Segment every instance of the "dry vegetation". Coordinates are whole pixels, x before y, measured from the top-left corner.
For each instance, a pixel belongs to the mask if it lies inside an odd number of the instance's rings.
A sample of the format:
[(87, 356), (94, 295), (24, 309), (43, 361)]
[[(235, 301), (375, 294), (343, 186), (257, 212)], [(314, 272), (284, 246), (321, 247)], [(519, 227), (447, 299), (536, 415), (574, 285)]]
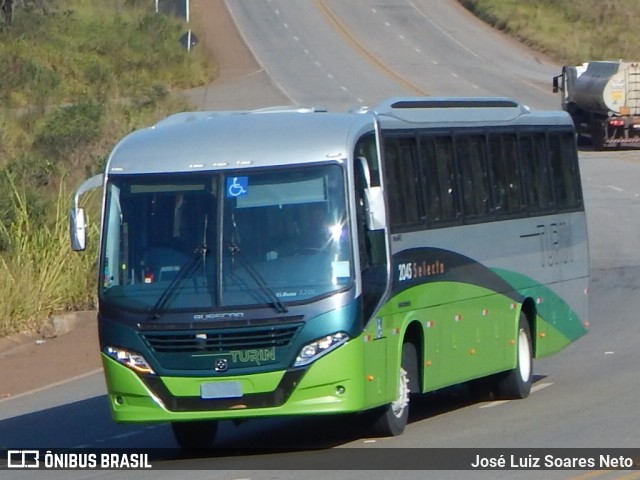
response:
[(636, 25), (640, 15), (640, 2), (631, 0), (457, 0), (476, 15), (497, 28), (504, 31), (563, 64), (577, 64), (592, 60), (640, 60), (640, 37), (637, 33)]
[(171, 113), (190, 108), (177, 92), (181, 89), (205, 83), (214, 76), (214, 69), (204, 51), (186, 52), (177, 41), (187, 28), (178, 18), (154, 13), (153, 2), (136, 0), (50, 0), (43, 2), (25, 0), (17, 3), (11, 23), (0, 22), (0, 190), (0, 336), (19, 331), (38, 329), (53, 312), (93, 307), (96, 288), (96, 260), (98, 208), (94, 205), (90, 216), (92, 241), (88, 243), (94, 250), (79, 256), (69, 249), (68, 210), (73, 189), (84, 178), (103, 168), (107, 155), (117, 140), (134, 129), (146, 126)]
[[(79, 180), (102, 168), (105, 158), (115, 141), (126, 133), (188, 106), (172, 91), (204, 83), (212, 77), (215, 69), (200, 50), (186, 55), (176, 41), (186, 28), (179, 20), (152, 12), (152, 2), (139, 0), (50, 0), (45, 3), (26, 0), (19, 2), (11, 25), (0, 23), (0, 192), (0, 297), (0, 335), (39, 328), (52, 312), (92, 307), (95, 288), (95, 251), (80, 256), (72, 253), (68, 244), (67, 208), (71, 190)], [(580, 63), (587, 60), (624, 58), (637, 61), (640, 54), (640, 36), (636, 35), (633, 22), (640, 18), (640, 2), (632, 0), (458, 0), (481, 18), (563, 63)], [(97, 247), (97, 225), (93, 223), (91, 246)], [(92, 220), (97, 220), (96, 207)]]

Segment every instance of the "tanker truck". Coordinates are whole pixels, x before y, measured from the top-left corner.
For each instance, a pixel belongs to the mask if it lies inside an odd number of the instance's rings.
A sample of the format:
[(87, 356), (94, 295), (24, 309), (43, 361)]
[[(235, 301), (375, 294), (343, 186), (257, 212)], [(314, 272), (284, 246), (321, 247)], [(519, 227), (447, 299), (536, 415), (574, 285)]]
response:
[(606, 61), (595, 61), (576, 66), (563, 66), (562, 74), (553, 78), (553, 92), (561, 92), (561, 107), (570, 114), (573, 120), (579, 139), (588, 138), (596, 150), (613, 147), (633, 147), (640, 148), (640, 62)]

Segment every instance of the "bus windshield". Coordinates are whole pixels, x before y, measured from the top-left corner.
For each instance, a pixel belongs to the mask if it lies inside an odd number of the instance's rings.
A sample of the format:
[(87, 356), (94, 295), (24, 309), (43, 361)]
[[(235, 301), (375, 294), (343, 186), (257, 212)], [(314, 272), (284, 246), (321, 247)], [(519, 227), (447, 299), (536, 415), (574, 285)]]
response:
[(122, 308), (161, 315), (167, 311), (206, 310), (218, 308), (271, 306), (278, 311), (286, 311), (286, 304), (309, 301), (350, 287), (353, 275), (342, 166), (336, 164), (331, 165), (237, 171), (233, 173), (215, 173), (111, 176), (107, 188), (104, 237), (101, 253), (101, 299)]

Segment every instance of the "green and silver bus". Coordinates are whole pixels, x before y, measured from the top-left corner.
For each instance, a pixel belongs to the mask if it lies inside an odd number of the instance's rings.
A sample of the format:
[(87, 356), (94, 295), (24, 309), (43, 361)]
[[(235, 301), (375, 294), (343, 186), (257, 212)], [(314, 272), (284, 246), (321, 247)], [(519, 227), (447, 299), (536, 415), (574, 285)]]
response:
[(185, 448), (212, 445), (218, 421), (261, 417), (366, 412), (380, 435), (399, 435), (406, 426), (411, 394), (429, 392), (477, 379), (491, 387), (497, 398), (524, 398), (530, 394), (533, 360), (558, 351), (587, 332), (588, 268), (587, 231), (573, 124), (565, 112), (535, 112), (509, 98), (416, 98), (391, 98), (377, 106), (340, 113), (302, 108), (180, 113), (124, 137), (111, 153), (104, 174), (88, 180), (76, 191), (71, 216), (72, 248), (85, 248), (85, 215), (78, 198), (91, 188), (102, 186), (104, 193), (99, 264), (99, 338), (112, 415), (116, 422), (170, 422), (177, 442)]

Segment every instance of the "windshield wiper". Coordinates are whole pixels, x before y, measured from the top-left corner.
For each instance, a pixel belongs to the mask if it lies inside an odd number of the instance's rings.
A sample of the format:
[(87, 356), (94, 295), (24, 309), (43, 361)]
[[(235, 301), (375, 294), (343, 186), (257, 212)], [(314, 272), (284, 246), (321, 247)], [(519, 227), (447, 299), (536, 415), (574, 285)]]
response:
[(203, 245), (195, 249), (194, 254), (185, 264), (181, 266), (177, 273), (165, 291), (160, 296), (154, 305), (150, 310), (150, 317), (152, 320), (156, 320), (160, 318), (161, 314), (170, 301), (175, 295), (179, 288), (186, 278), (190, 277), (196, 270), (200, 263), (205, 264), (205, 258), (209, 251), (206, 245)]
[(229, 250), (233, 258), (238, 258), (242, 264), (242, 265), (251, 277), (260, 288), (260, 289), (271, 302), (271, 306), (279, 313), (287, 313), (288, 311), (287, 307), (283, 304), (262, 276), (255, 268), (242, 254), (239, 246), (235, 244), (229, 245)]

